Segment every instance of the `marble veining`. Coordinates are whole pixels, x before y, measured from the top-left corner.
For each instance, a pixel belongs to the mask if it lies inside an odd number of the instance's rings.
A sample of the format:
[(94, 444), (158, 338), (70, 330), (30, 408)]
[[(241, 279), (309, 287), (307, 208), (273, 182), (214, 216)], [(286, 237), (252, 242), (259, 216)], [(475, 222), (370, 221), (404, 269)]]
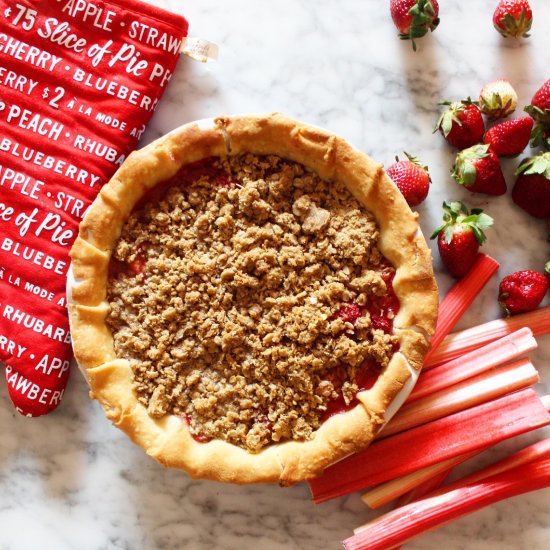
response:
[[(521, 268), (540, 269), (550, 254), (545, 223), (530, 218), (513, 205), (509, 194), (495, 199), (472, 195), (457, 186), (448, 175), (455, 155), (432, 130), (440, 112), (439, 101), (475, 97), (485, 82), (501, 76), (510, 79), (519, 94), (520, 106), (527, 104), (537, 87), (548, 78), (550, 5), (546, 0), (530, 0), (535, 16), (531, 38), (519, 41), (504, 40), (492, 29), (491, 16), (497, 0), (441, 2), (441, 26), (431, 35), (418, 41), (419, 51), (414, 55), (409, 43), (398, 40), (385, 2), (378, 0), (305, 0), (202, 2), (181, 3), (174, 0), (150, 0), (155, 4), (184, 14), (190, 22), (190, 33), (220, 44), (220, 61), (205, 66), (182, 57), (164, 98), (142, 140), (142, 145), (182, 123), (228, 113), (278, 111), (337, 132), (387, 166), (403, 150), (416, 154), (430, 166), (433, 184), (428, 201), (418, 208), (423, 233), (428, 236), (440, 220), (442, 200), (455, 198), (484, 209), (496, 219), (484, 250), (501, 262), (500, 276)], [(183, 473), (162, 469), (108, 422), (96, 402), (90, 402), (83, 378), (75, 371), (62, 406), (50, 417), (28, 420), (13, 412), (4, 385), (0, 389), (0, 550), (207, 549), (240, 550), (244, 548), (279, 550), (340, 548), (340, 541), (375, 514), (366, 510), (357, 493), (316, 507), (311, 503), (307, 485), (284, 489), (273, 486), (238, 487), (189, 480)], [(550, 499), (546, 490), (497, 504), (407, 544), (411, 550), (547, 549), (550, 538)], [(493, 279), (456, 328), (464, 328), (501, 316), (495, 300), (498, 280)], [(504, 444), (457, 470), (463, 473), (542, 437), (540, 431)], [(545, 336), (531, 357), (543, 377), (538, 392), (550, 391), (550, 337)], [(453, 284), (440, 264), (432, 241), (441, 294)], [(510, 188), (519, 159), (507, 159), (503, 165)]]

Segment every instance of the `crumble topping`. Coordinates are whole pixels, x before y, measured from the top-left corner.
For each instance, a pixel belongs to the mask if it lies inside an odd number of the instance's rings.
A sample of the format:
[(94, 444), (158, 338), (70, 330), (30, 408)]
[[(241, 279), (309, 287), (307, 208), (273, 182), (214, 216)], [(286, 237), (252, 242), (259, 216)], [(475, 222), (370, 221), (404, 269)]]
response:
[(361, 373), (374, 364), (381, 369), (388, 364), (398, 342), (391, 330), (391, 308), (384, 310), (383, 301), (393, 271), (377, 249), (378, 230), (372, 215), (363, 209), (344, 186), (324, 181), (301, 165), (275, 156), (259, 157), (250, 154), (213, 160), (188, 181), (184, 171), (170, 183), (162, 200), (137, 208), (125, 225), (112, 261), (116, 268), (109, 282), (108, 297), (111, 308), (107, 323), (113, 332), (116, 355), (131, 360), (136, 393), (152, 417), (176, 414), (188, 421), (192, 433), (200, 440), (222, 439), (256, 453), (270, 443), (289, 439), (304, 440), (311, 438), (335, 400), (350, 406), (361, 387)]

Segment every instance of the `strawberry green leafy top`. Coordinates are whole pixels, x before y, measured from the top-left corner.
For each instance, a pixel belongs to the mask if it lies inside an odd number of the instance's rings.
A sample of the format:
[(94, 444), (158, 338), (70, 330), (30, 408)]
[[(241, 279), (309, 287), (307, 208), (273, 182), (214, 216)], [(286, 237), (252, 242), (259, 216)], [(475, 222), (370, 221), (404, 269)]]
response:
[(485, 213), (480, 209), (473, 208), (470, 212), (466, 205), (460, 201), (454, 201), (448, 203), (444, 201), (443, 206), (444, 213), (443, 218), (443, 224), (436, 228), (431, 236), (432, 240), (443, 231), (445, 240), (449, 244), (452, 240), (454, 231), (456, 226), (465, 226), (471, 229), (478, 243), (481, 245), (487, 240), (484, 231), (493, 225), (493, 218)]

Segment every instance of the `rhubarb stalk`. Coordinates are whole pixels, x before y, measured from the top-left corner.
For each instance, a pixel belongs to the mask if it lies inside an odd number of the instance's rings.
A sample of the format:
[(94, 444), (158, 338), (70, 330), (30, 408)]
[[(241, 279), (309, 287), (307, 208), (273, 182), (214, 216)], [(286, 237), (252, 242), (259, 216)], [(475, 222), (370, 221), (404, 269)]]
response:
[(504, 458), (493, 464), (462, 478), (446, 486), (442, 491), (435, 490), (427, 496), (435, 496), (448, 490), (452, 490), (481, 481), (488, 477), (504, 472), (521, 465), (540, 460), (550, 460), (550, 438), (548, 438), (537, 442), (515, 453)]
[[(399, 498), (396, 504), (396, 507), (400, 507), (422, 498), (429, 493), (439, 488), (451, 472), (451, 470), (444, 470), (439, 475), (427, 480), (410, 491), (406, 494)], [(391, 550), (401, 550), (402, 546), (397, 546)]]
[(524, 464), (469, 485), (436, 496), (423, 499), (394, 510), (355, 530), (355, 535), (342, 542), (346, 550), (383, 550), (401, 545), (426, 532), (434, 529), (498, 501), (532, 491), (550, 487), (550, 459)]
[[(468, 453), (461, 454), (411, 473), (391, 480), (385, 483), (379, 485), (363, 494), (361, 497), (364, 503), (369, 507), (373, 509), (379, 508), (408, 493), (425, 484), (429, 486), (443, 474), (446, 476), (452, 468), (470, 459), (484, 451), (486, 449), (479, 449)], [(436, 491), (437, 486), (431, 490)], [(430, 489), (427, 493), (431, 493)]]
[(423, 368), (427, 368), (450, 360), (460, 356), (467, 352), (507, 335), (523, 327), (530, 328), (534, 336), (538, 336), (550, 333), (550, 305), (530, 312), (488, 322), (447, 336), (435, 350), (433, 345), (432, 350), (426, 359)]
[(486, 254), (480, 253), (472, 267), (466, 275), (451, 287), (449, 291), (442, 301), (439, 308), (439, 313), (435, 332), (431, 339), (431, 348), (425, 359), (426, 362), (430, 360), (430, 356), (452, 329), (486, 284), (498, 269), (499, 265), (498, 262)]
[(537, 370), (526, 357), (517, 361), (482, 373), (475, 377), (410, 403), (406, 402), (378, 435), (376, 439), (381, 439), (425, 423), (491, 400), (517, 390), (526, 388), (535, 384), (540, 380)]
[[(428, 480), (415, 488), (405, 495), (404, 495), (397, 501), (396, 507), (403, 506), (412, 502), (420, 499), (430, 492), (440, 487), (448, 476), (451, 470), (447, 470)], [(392, 550), (401, 550), (402, 546), (392, 548)]]
[(422, 498), (440, 488), (449, 475), (453, 468), (449, 467), (438, 472), (437, 475), (433, 475), (409, 491), (399, 497), (396, 502), (395, 507), (400, 507)]
[[(378, 508), (415, 489), (424, 485), (429, 487), (430, 483), (437, 483), (437, 479), (445, 472), (485, 450), (480, 449), (469, 453), (456, 456), (442, 462), (394, 479), (379, 485), (362, 495), (362, 499), (370, 508)], [(445, 490), (457, 488), (477, 481), (505, 470), (537, 459), (546, 458), (550, 459), (550, 437), (532, 445), (502, 460), (495, 464), (461, 479), (446, 487)], [(548, 411), (550, 408), (550, 396), (544, 395), (540, 400)], [(433, 492), (426, 490), (424, 494), (431, 496), (437, 494), (434, 487)]]
[(538, 345), (530, 328), (525, 327), (474, 350), (468, 352), (454, 359), (439, 365), (435, 368), (428, 367), (422, 370), (417, 383), (407, 401), (412, 401), (424, 396), (472, 377), (482, 372), (517, 358), (535, 349)]
[(309, 482), (314, 501), (318, 503), (358, 490), (379, 484), (464, 453), (487, 447), (508, 438), (550, 424), (550, 416), (537, 394), (531, 389), (526, 389), (445, 417), (376, 442), (366, 449), (347, 458), (327, 468), (322, 476)]

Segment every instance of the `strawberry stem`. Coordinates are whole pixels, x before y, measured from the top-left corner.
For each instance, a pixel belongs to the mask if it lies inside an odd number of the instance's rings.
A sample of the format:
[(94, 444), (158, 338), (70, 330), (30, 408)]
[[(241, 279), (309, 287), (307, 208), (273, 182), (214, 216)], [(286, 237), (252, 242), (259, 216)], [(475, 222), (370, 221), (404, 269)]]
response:
[(412, 16), (411, 24), (408, 33), (402, 33), (398, 36), (403, 40), (410, 39), (412, 43), (413, 51), (417, 50), (415, 39), (418, 38), (423, 37), (429, 30), (433, 32), (438, 25), (440, 20), (436, 15), (435, 9), (431, 1), (432, 0), (416, 0), (415, 4), (409, 10), (408, 14)]

